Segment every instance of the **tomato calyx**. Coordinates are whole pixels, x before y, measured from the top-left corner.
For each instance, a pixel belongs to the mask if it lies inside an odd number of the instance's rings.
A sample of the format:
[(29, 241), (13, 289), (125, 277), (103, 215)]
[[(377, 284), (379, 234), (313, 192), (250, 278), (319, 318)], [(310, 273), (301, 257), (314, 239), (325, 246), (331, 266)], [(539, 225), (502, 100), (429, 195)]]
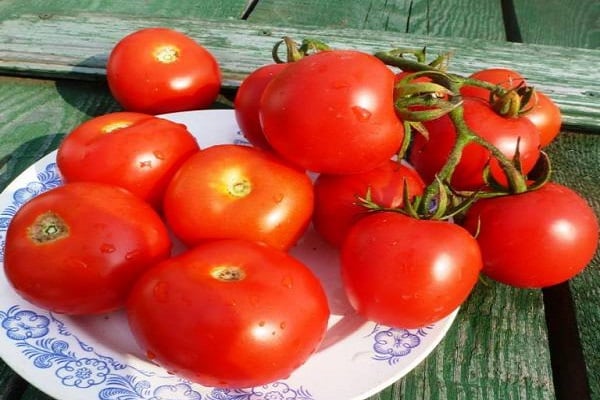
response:
[[(290, 37), (285, 36), (272, 47), (272, 56), (274, 61), (279, 64), (293, 62), (297, 61), (311, 54), (322, 51), (326, 51), (332, 49), (326, 43), (316, 39), (303, 39), (301, 43), (299, 44)], [(282, 59), (279, 54), (282, 45), (285, 45), (286, 55), (285, 59)]]
[(48, 211), (38, 216), (35, 220), (33, 224), (28, 227), (27, 234), (31, 241), (37, 244), (43, 244), (53, 242), (68, 237), (70, 232), (69, 227), (65, 221), (57, 214), (51, 211)]

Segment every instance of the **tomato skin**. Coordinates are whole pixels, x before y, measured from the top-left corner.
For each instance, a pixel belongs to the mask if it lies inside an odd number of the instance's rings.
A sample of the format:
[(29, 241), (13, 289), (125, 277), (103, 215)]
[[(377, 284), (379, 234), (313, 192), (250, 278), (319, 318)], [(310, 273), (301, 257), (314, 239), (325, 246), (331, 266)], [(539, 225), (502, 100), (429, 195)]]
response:
[[(499, 115), (486, 103), (479, 99), (465, 98), (463, 103), (464, 109), (464, 119), (469, 128), (478, 135), (497, 147), (507, 158), (513, 160), (518, 140), (521, 165), (524, 173), (530, 172), (539, 158), (540, 150), (539, 134), (535, 126), (527, 118), (506, 118)], [(445, 163), (456, 140), (456, 131), (448, 114), (434, 120), (424, 122), (429, 134), (429, 140), (419, 134), (415, 136), (412, 149), (409, 156), (409, 161), (428, 184), (432, 181)], [(465, 147), (458, 165), (455, 170), (451, 180), (453, 187), (459, 190), (477, 190), (486, 186), (483, 177), (484, 169), (489, 161), (492, 175), (500, 184), (507, 185), (507, 180), (497, 160), (491, 156), (490, 152), (478, 144), (470, 143)]]
[[(260, 243), (240, 240), (218, 240), (205, 243), (160, 264), (148, 271), (135, 286), (128, 301), (127, 312), (130, 326), (141, 347), (150, 358), (172, 372), (207, 386), (238, 388), (262, 385), (286, 377), (316, 351), (326, 332), (329, 315), (327, 299), (320, 282), (308, 268), (287, 254)], [(224, 266), (243, 269), (244, 279), (224, 281), (213, 276), (215, 270)]]
[(284, 63), (277, 63), (262, 66), (252, 72), (243, 80), (238, 89), (234, 102), (235, 114), (236, 120), (244, 137), (252, 144), (257, 147), (267, 150), (271, 150), (271, 147), (264, 135), (259, 116), (259, 110), (260, 100), (265, 89), (269, 82), (288, 65)]
[(123, 187), (156, 207), (160, 205), (166, 186), (180, 165), (191, 155), (200, 150), (197, 141), (184, 125), (142, 113), (116, 112), (96, 117), (79, 125), (64, 138), (57, 151), (57, 164), (65, 182), (90, 181), (112, 184)]
[[(102, 313), (114, 310), (122, 306), (133, 283), (145, 269), (169, 256), (171, 245), (167, 230), (157, 213), (146, 203), (125, 190), (117, 187), (98, 183), (79, 182), (66, 184), (43, 193), (23, 205), (12, 219), (7, 232), (4, 254), (4, 268), (7, 278), (16, 291), (29, 302), (54, 312), (77, 315)], [(57, 216), (68, 226), (68, 234), (64, 237), (39, 243), (31, 239), (31, 230), (38, 218), (50, 214)]]
[(416, 220), (395, 212), (379, 212), (362, 218), (350, 229), (341, 249), (342, 278), (349, 301), (358, 313), (375, 322), (399, 328), (418, 328), (439, 320), (452, 312), (465, 301), (476, 283), (482, 266), (481, 254), (475, 239), (462, 227), (448, 222), (429, 220)]
[(598, 244), (598, 221), (592, 209), (577, 193), (566, 187), (556, 183), (548, 183), (539, 189), (521, 194), (478, 200), (467, 213), (463, 222), (464, 227), (472, 232), (477, 232), (477, 240), (481, 248), (484, 262), (483, 273), (495, 280), (512, 286), (528, 288), (540, 288), (560, 283), (569, 279), (582, 271), (594, 255)]
[(412, 167), (405, 163), (390, 160), (375, 169), (363, 173), (342, 175), (320, 174), (314, 182), (315, 202), (315, 207), (313, 215), (313, 224), (316, 231), (328, 242), (337, 247), (341, 246), (346, 233), (357, 220), (368, 214), (368, 209), (358, 204), (358, 197), (365, 197), (369, 191), (372, 201), (381, 206), (393, 208), (404, 206), (404, 185), (407, 185), (409, 195), (411, 199), (416, 195), (421, 195), (425, 186), (422, 179)]
[(107, 61), (106, 72), (108, 84), (112, 94), (125, 110), (153, 114), (165, 113), (205, 108), (211, 105), (219, 94), (221, 83), (221, 72), (216, 59), (208, 50), (186, 35), (171, 29), (158, 27), (141, 29), (126, 36), (119, 41), (112, 50)]
[(540, 145), (544, 147), (548, 146), (556, 137), (560, 132), (562, 120), (562, 115), (560, 109), (557, 104), (552, 101), (549, 97), (540, 91), (536, 91), (533, 100), (534, 104), (532, 109), (524, 114), (523, 115), (524, 117), (529, 119), (538, 129), (540, 134)]
[(262, 97), (260, 107), (260, 118), (265, 135), (274, 150), (290, 162), (306, 170), (324, 173), (355, 173), (367, 171), (383, 163), (394, 155), (401, 145), (404, 135), (403, 125), (396, 115), (393, 96), (395, 75), (383, 62), (371, 55), (357, 51), (343, 50), (321, 51), (294, 62), (278, 74), (267, 86)]
[(313, 209), (313, 196), (312, 181), (305, 173), (287, 165), (270, 153), (255, 148), (239, 145), (228, 144), (209, 147), (190, 157), (174, 176), (165, 193), (163, 209), (167, 223), (177, 237), (187, 245), (192, 246), (208, 239), (235, 238), (262, 241), (278, 249), (288, 249), (300, 238), (309, 224)]

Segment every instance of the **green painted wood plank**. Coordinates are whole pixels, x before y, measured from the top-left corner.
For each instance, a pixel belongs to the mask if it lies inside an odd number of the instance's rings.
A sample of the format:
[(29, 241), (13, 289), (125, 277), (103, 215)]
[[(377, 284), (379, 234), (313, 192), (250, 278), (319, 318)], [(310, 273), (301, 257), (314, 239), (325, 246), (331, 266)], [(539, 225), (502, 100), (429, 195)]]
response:
[(523, 42), (562, 46), (569, 47), (600, 48), (600, 2), (596, 0), (546, 0), (542, 1), (520, 0), (513, 0), (518, 23), (522, 37)]
[[(600, 141), (597, 136), (569, 133), (562, 133), (554, 143), (548, 149), (553, 165), (553, 173), (554, 179), (578, 191), (594, 208), (596, 215), (600, 217), (600, 154)], [(587, 368), (592, 399), (600, 399), (600, 335), (600, 250), (594, 259), (584, 272), (573, 279), (570, 283), (572, 294), (575, 304), (580, 336)]]
[(350, 28), (288, 27), (257, 24), (245, 21), (146, 17), (82, 13), (70, 15), (55, 15), (45, 19), (29, 14), (0, 22), (0, 73), (36, 76), (61, 76), (77, 78), (104, 79), (106, 60), (111, 48), (121, 37), (139, 28), (158, 25), (167, 26), (184, 31), (211, 50), (219, 60), (224, 74), (225, 88), (235, 88), (246, 75), (257, 67), (271, 61), (270, 50), (275, 42), (283, 36), (290, 36), (299, 39), (310, 37), (320, 38), (336, 48), (355, 48), (371, 52), (398, 47), (427, 47), (432, 55), (448, 51), (453, 54), (451, 68), (453, 72), (466, 74), (478, 69), (493, 66), (503, 66), (517, 69), (534, 85), (548, 94), (561, 106), (567, 126), (590, 130), (600, 127), (600, 70), (594, 66), (600, 65), (600, 50), (576, 48), (566, 51), (561, 47), (500, 42), (471, 39), (447, 38)]
[(187, 17), (222, 18), (240, 18), (248, 4), (248, 0), (210, 0), (194, 1), (172, 0), (91, 0), (87, 1), (75, 0), (25, 0), (1, 0), (0, 5), (0, 20), (12, 18), (25, 13), (34, 14), (46, 18), (54, 14), (74, 12), (109, 12), (115, 14), (127, 14), (141, 16), (152, 16), (176, 18)]
[(505, 36), (500, 2), (473, 0), (453, 0), (434, 2), (427, 0), (389, 0), (349, 1), (340, 0), (324, 2), (320, 0), (260, 0), (248, 19), (253, 22), (286, 25), (297, 25), (302, 24), (326, 27), (369, 29), (437, 36), (473, 38), (492, 40), (504, 40)]

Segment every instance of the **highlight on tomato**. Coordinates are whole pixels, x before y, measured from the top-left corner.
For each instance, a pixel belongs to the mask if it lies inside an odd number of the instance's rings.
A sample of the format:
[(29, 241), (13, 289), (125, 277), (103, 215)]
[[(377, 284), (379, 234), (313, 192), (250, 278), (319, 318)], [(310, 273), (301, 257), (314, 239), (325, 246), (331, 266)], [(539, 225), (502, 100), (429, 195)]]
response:
[(57, 164), (64, 181), (68, 182), (89, 181), (111, 184), (125, 188), (157, 208), (160, 206), (167, 185), (178, 168), (187, 158), (199, 150), (197, 141), (184, 125), (143, 113), (123, 112), (115, 112), (96, 117), (84, 122), (68, 133), (59, 146), (57, 153)]
[(113, 311), (123, 306), (131, 287), (145, 269), (170, 256), (171, 243), (167, 229), (156, 211), (140, 199), (124, 189), (115, 186), (90, 182), (75, 182), (54, 188), (31, 199), (18, 210), (8, 226), (4, 251), (4, 271), (9, 282), (20, 296), (34, 304), (54, 312), (75, 315), (97, 314)]
[(228, 239), (206, 242), (159, 264), (147, 271), (135, 285), (127, 302), (127, 314), (131, 330), (148, 359), (162, 366), (171, 372), (206, 386), (237, 388), (263, 385), (287, 377), (307, 360), (317, 349), (324, 337), (329, 317), (328, 301), (320, 282), (308, 267), (288, 254), (258, 242)]
[(122, 38), (110, 52), (106, 67), (106, 76), (111, 93), (125, 110), (153, 114), (158, 114), (206, 108), (215, 102), (221, 87), (221, 72), (216, 58), (209, 50), (184, 33), (164, 27), (153, 27), (138, 30)]
[(310, 222), (313, 209), (313, 191), (312, 182), (305, 172), (290, 166), (272, 154), (253, 147), (231, 144), (223, 144), (206, 148), (188, 158), (173, 177), (165, 193), (163, 207), (166, 222), (176, 236), (189, 247), (210, 239), (235, 238), (261, 241), (279, 249), (289, 249), (302, 236)]

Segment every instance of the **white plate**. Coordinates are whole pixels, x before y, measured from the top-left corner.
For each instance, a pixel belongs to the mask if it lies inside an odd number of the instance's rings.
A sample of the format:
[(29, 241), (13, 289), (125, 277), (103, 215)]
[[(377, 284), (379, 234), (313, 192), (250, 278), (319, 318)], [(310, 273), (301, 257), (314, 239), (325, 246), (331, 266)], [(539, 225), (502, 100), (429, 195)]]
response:
[[(146, 361), (128, 330), (124, 313), (120, 312), (94, 317), (77, 318), (54, 314), (38, 308), (21, 299), (8, 284), (2, 268), (0, 272), (0, 355), (6, 363), (33, 385), (49, 395), (62, 400), (135, 400), (139, 399), (216, 400), (361, 400), (380, 391), (406, 374), (425, 358), (443, 338), (456, 316), (456, 312), (441, 321), (421, 329), (394, 329), (367, 321), (356, 315), (347, 302), (338, 275), (338, 254), (310, 229), (305, 236), (291, 252), (314, 270), (324, 283), (332, 313), (327, 334), (321, 347), (308, 361), (288, 378), (265, 386), (242, 390), (226, 390), (204, 387), (174, 376)], [(61, 183), (53, 152), (32, 165), (12, 182), (0, 195), (0, 258), (2, 263), (7, 225), (18, 208), (30, 198)], [(222, 143), (244, 143), (231, 110), (210, 110), (168, 114), (163, 117), (185, 124), (197, 138), (201, 147)]]

